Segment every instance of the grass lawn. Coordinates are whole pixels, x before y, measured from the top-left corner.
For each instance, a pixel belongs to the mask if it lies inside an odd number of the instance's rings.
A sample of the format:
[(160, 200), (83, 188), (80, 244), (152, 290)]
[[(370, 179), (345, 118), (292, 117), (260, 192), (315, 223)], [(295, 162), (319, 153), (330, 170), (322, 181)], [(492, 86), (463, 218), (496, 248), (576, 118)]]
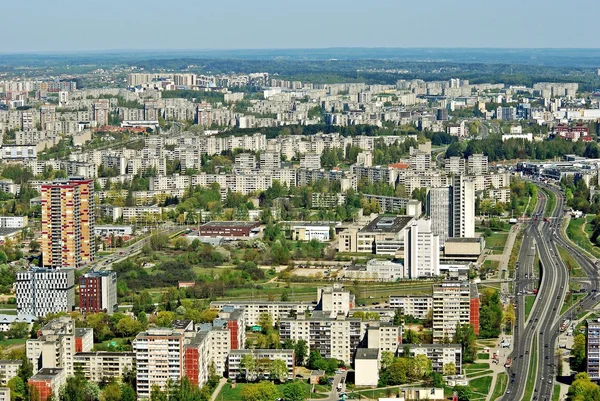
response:
[(497, 378), (495, 386), (491, 397), (491, 401), (494, 401), (504, 395), (505, 392), (507, 387), (508, 382), (508, 378), (507, 374), (503, 373), (501, 373)]
[(13, 304), (3, 303), (1, 304), (0, 305), (0, 309), (15, 309), (16, 311), (16, 304)]
[(571, 277), (588, 277), (584, 272), (581, 267), (577, 262), (570, 254), (567, 250), (557, 244), (558, 251), (561, 258), (564, 262), (567, 268), (570, 273)]
[[(483, 376), (485, 377), (480, 377), (469, 381), (469, 386), (476, 394), (476, 396), (482, 396), (484, 399), (489, 392), (492, 380), (492, 376)], [(480, 397), (475, 397), (478, 398)]]
[(559, 401), (560, 395), (560, 387), (562, 387), (558, 384), (555, 384), (554, 386), (552, 398), (552, 401)]
[(561, 315), (565, 312), (572, 306), (577, 303), (580, 299), (584, 298), (586, 294), (574, 294), (572, 293), (570, 297), (569, 297), (568, 293), (565, 301), (566, 302), (564, 302), (560, 312)]
[(26, 343), (26, 339), (6, 339), (1, 341), (0, 342), (0, 346), (6, 347), (10, 346), (19, 345), (23, 345)]
[(525, 298), (525, 319), (527, 320), (528, 317), (533, 307), (536, 296), (534, 295), (526, 295)]
[(537, 335), (533, 342), (533, 351), (530, 355), (530, 362), (528, 371), (525, 391), (524, 395), (523, 400), (531, 400), (536, 382), (535, 378), (537, 374), (537, 363), (536, 365), (537, 357)]
[(496, 252), (502, 253), (504, 249), (508, 237), (508, 233), (504, 232), (493, 232), (491, 235), (485, 238), (486, 244), (486, 248)]
[[(363, 396), (371, 399), (386, 398), (390, 396), (393, 398), (397, 395), (399, 391), (399, 387), (390, 387), (392, 388), (375, 389), (371, 389), (359, 390), (355, 392)], [(352, 393), (349, 394), (350, 398)]]
[[(588, 221), (588, 217), (576, 219), (572, 218), (570, 221), (566, 231), (569, 238), (574, 242), (596, 257), (600, 257), (600, 249), (589, 241), (589, 231), (587, 230), (584, 231), (584, 224)], [(586, 229), (591, 226), (586, 225)], [(593, 215), (589, 217), (593, 219)]]
[(508, 268), (511, 276), (515, 275), (514, 274), (515, 266), (518, 259), (522, 244), (524, 233), (525, 232), (521, 229), (515, 238), (515, 239), (509, 260)]
[(466, 377), (471, 379), (472, 378), (477, 378), (479, 377), (493, 374), (493, 371), (491, 370), (484, 370), (482, 371), (476, 371), (466, 374)]
[(481, 362), (483, 363), (478, 363), (464, 364), (462, 369), (466, 372), (471, 372), (479, 370), (488, 370), (490, 367), (489, 363)]
[(483, 359), (487, 360), (490, 359), (490, 354), (488, 353), (482, 353), (478, 354), (478, 359)]
[[(236, 383), (235, 388), (231, 388), (231, 384), (227, 382), (223, 387), (221, 391), (216, 398), (216, 400), (241, 401), (241, 392), (243, 388), (250, 384), (244, 383)], [(310, 398), (325, 398), (324, 395), (320, 394), (311, 393)], [(305, 382), (303, 382), (306, 389), (306, 393), (309, 394), (312, 386)], [(279, 384), (275, 386), (281, 393), (285, 384)]]
[(533, 212), (534, 211), (538, 201), (537, 196), (536, 198), (535, 196), (530, 198), (528, 204), (527, 208), (525, 212), (527, 216), (531, 216)]

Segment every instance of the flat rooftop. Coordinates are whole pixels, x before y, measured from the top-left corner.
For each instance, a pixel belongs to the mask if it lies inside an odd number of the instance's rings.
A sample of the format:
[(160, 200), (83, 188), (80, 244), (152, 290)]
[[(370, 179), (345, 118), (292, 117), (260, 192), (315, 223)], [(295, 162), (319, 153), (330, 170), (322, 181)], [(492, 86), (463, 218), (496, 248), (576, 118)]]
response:
[(210, 221), (200, 226), (203, 227), (248, 227), (252, 228), (260, 225), (260, 223), (258, 222), (235, 221), (234, 221)]
[(413, 216), (378, 216), (365, 227), (359, 231), (364, 232), (384, 232), (397, 233), (403, 229), (413, 220)]
[(480, 237), (471, 237), (461, 238), (455, 237), (451, 237), (446, 239), (446, 243), (450, 242), (459, 243), (478, 243), (480, 242), (482, 238)]
[(369, 360), (378, 359), (379, 353), (379, 349), (377, 348), (358, 348), (356, 351), (355, 359)]

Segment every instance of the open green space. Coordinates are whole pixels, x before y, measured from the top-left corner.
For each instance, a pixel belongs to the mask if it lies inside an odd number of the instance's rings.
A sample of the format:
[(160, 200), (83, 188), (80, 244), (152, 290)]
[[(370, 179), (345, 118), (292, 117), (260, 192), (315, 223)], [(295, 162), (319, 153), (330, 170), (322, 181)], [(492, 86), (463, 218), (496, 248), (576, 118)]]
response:
[(508, 375), (504, 373), (500, 373), (502, 374), (499, 374), (496, 380), (495, 386), (491, 397), (491, 401), (494, 401), (499, 398), (503, 396), (506, 390), (508, 383)]
[[(243, 388), (250, 384), (242, 383), (236, 383), (234, 388), (231, 383), (226, 383), (223, 387), (220, 392), (216, 398), (216, 400), (237, 401), (242, 401), (241, 393)], [(310, 393), (312, 387), (309, 383), (303, 382), (306, 389), (306, 393), (311, 394), (311, 398), (326, 398), (328, 395), (315, 393)], [(277, 388), (281, 393), (285, 384), (276, 385)]]
[(527, 401), (531, 400), (536, 382), (535, 378), (537, 374), (537, 337), (534, 337), (533, 344), (533, 350), (530, 355), (530, 360), (528, 372), (527, 377), (526, 386), (523, 401)]
[(587, 276), (581, 267), (568, 251), (561, 246), (557, 245), (558, 251), (561, 258), (565, 264), (569, 272), (571, 277), (587, 277)]
[(492, 376), (484, 376), (469, 381), (469, 386), (475, 394), (474, 400), (479, 398), (485, 399), (490, 390), (492, 380)]
[[(576, 219), (572, 218), (570, 221), (566, 231), (569, 238), (576, 244), (584, 249), (590, 253), (594, 256), (600, 258), (600, 248), (594, 245), (589, 239), (589, 232), (583, 228), (585, 224), (587, 229), (588, 217)], [(595, 216), (590, 216), (591, 219)]]
[(18, 345), (23, 345), (26, 343), (26, 339), (7, 339), (0, 341), (0, 347), (6, 347)]
[(466, 372), (471, 372), (481, 370), (488, 370), (490, 367), (489, 363), (481, 362), (480, 363), (476, 363), (466, 364), (463, 365), (463, 370)]
[(534, 295), (527, 295), (523, 298), (525, 298), (525, 319), (527, 320), (531, 311), (533, 307), (536, 296)]
[(493, 374), (493, 371), (491, 370), (483, 370), (481, 371), (476, 371), (466, 374), (466, 377), (471, 379), (472, 378), (477, 378), (479, 377)]
[(535, 196), (530, 198), (526, 209), (525, 213), (527, 216), (531, 216), (533, 214), (533, 210), (534, 211), (538, 201), (538, 198)]
[(498, 253), (502, 253), (506, 244), (508, 236), (508, 232), (499, 232), (495, 231), (490, 235), (485, 238), (486, 244), (486, 248)]
[(366, 398), (373, 399), (396, 397), (400, 391), (400, 387), (387, 387), (389, 388), (366, 389), (362, 390), (358, 390), (354, 392), (348, 394), (349, 398), (354, 398), (353, 394), (361, 396)]
[(560, 387), (562, 387), (558, 384), (555, 384), (553, 390), (552, 401), (559, 401), (560, 397)]
[(522, 245), (524, 233), (521, 228), (515, 239), (511, 252), (508, 265), (509, 272), (511, 276), (514, 274), (515, 267), (518, 260), (519, 255)]
[(486, 360), (490, 359), (490, 354), (488, 353), (480, 353), (479, 355), (478, 353), (477, 359), (481, 359)]
[(560, 312), (561, 315), (567, 311), (570, 307), (574, 305), (581, 299), (585, 297), (585, 294), (577, 294), (569, 293), (571, 294), (567, 294), (567, 295)]

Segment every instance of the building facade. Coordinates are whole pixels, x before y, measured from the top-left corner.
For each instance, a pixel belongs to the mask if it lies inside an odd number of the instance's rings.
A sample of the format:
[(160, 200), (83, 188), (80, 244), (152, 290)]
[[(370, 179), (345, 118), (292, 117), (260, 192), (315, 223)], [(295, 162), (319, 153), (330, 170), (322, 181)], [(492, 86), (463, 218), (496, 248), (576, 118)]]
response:
[(74, 269), (53, 270), (45, 269), (32, 269), (28, 271), (17, 272), (15, 282), (15, 287), (17, 310), (18, 314), (30, 314), (39, 317), (43, 317), (50, 313), (69, 312), (73, 310), (75, 305), (74, 282)]
[(55, 269), (66, 268), (77, 268), (94, 260), (95, 253), (94, 226), (94, 193), (93, 189), (94, 181), (72, 178), (68, 180), (60, 181), (41, 186), (42, 198), (42, 212), (41, 217), (42, 225), (41, 246), (43, 258), (42, 262), (44, 267)]
[(117, 277), (116, 272), (105, 270), (103, 271), (93, 271), (85, 274), (79, 278), (79, 307), (81, 312), (88, 313), (94, 313), (103, 312), (111, 314), (117, 311), (118, 304), (117, 301)]

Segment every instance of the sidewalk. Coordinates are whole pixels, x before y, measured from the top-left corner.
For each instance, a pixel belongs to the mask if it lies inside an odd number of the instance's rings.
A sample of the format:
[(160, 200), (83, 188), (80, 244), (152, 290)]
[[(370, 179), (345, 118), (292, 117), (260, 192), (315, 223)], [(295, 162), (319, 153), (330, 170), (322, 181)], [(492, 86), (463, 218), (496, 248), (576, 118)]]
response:
[(215, 401), (218, 395), (223, 387), (227, 382), (227, 379), (225, 378), (221, 378), (218, 385), (211, 396), (211, 401)]

